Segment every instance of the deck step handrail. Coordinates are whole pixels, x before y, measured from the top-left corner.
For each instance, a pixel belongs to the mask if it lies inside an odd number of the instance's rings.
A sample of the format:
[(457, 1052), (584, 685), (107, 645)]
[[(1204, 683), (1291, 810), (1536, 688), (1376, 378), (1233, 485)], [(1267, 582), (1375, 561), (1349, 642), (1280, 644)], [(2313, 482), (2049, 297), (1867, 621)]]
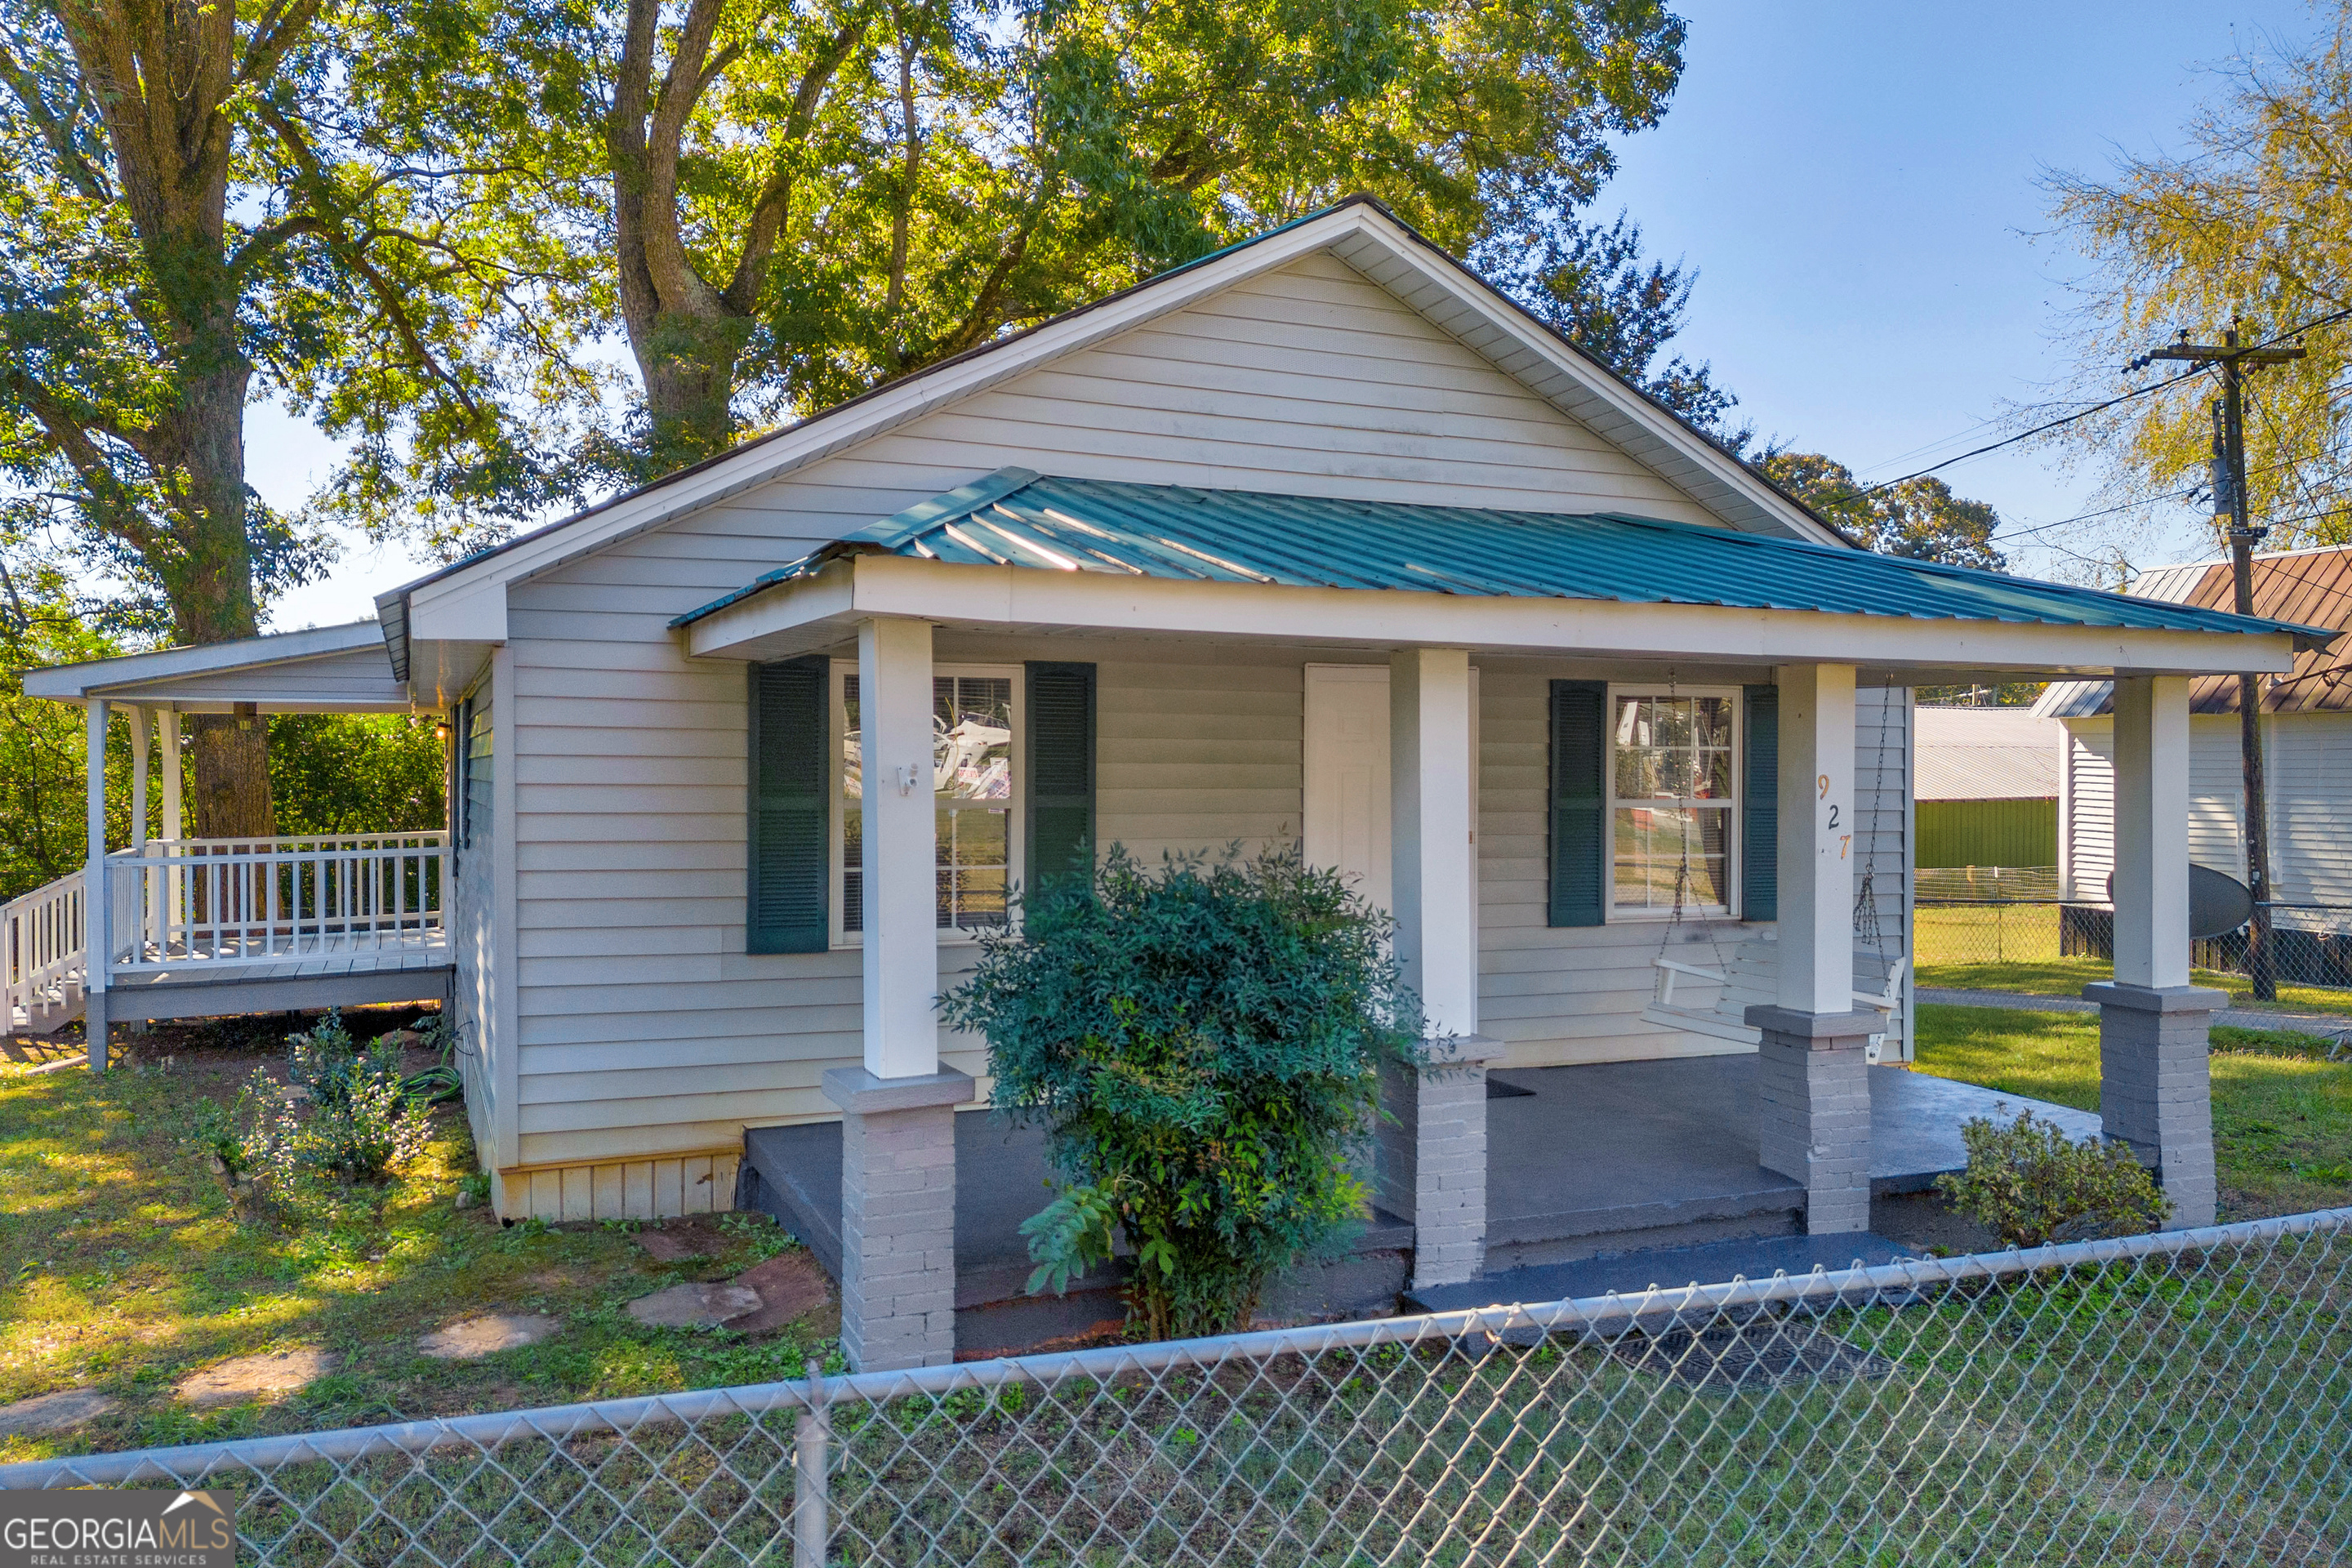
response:
[(30, 1025), (37, 1023), (41, 1013), (70, 1005), (78, 996), (85, 971), (84, 871), (79, 868), (0, 906), (0, 966), (5, 966), (6, 1017), (0, 1019), (0, 1026), (12, 1026), (19, 1012)]
[(449, 877), (449, 834), (438, 829), (409, 832), (154, 841), (109, 856), (110, 975), (197, 970), (214, 973), (323, 957), (351, 958), (408, 948), (440, 938)]

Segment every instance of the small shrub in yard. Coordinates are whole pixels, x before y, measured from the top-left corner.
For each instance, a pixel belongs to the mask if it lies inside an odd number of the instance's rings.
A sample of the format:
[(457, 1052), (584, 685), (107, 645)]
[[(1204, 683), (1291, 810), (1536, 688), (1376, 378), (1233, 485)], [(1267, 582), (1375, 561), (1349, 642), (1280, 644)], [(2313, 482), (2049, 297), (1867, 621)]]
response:
[(1066, 1183), (1055, 1202), (1024, 1226), (1037, 1268), (1029, 1288), (1065, 1289), (1072, 1278), (1109, 1258), (1119, 1238), (1131, 1253), (1130, 1325), (1154, 1338), (1220, 1332), (1247, 1326), (1269, 1276), (1299, 1261), (1338, 1252), (1359, 1224), (1368, 1194), (1349, 1167), (1378, 1115), (1381, 1067), (1417, 1057), (1420, 1011), (1383, 949), (1388, 918), (1363, 903), (1336, 873), (1307, 867), (1296, 852), (1167, 858), (1155, 873), (1114, 846), (1091, 885), (1073, 880), (1027, 909), (1022, 927), (986, 938), (976, 972), (943, 1003), (950, 1022), (986, 1035), (998, 1106), (1045, 1127), (1050, 1161)]
[(1961, 1131), (1969, 1157), (1964, 1172), (1937, 1177), (1937, 1186), (1958, 1210), (1994, 1231), (2004, 1242), (2022, 1247), (2152, 1230), (2171, 1212), (2171, 1205), (2126, 1145), (2088, 1138), (2076, 1143), (2054, 1122), (2022, 1110), (2012, 1124), (1979, 1117), (1965, 1123)]
[(381, 1042), (363, 1051), (356, 1047), (337, 1013), (309, 1032), (289, 1037), (290, 1092), (258, 1067), (229, 1108), (208, 1104), (199, 1112), (195, 1132), (240, 1219), (267, 1218), (271, 1205), (291, 1200), (296, 1184), (306, 1176), (329, 1177), (344, 1184), (385, 1182), (422, 1153), (432, 1138), (427, 1093), (421, 1093), (399, 1072), (399, 1047)]

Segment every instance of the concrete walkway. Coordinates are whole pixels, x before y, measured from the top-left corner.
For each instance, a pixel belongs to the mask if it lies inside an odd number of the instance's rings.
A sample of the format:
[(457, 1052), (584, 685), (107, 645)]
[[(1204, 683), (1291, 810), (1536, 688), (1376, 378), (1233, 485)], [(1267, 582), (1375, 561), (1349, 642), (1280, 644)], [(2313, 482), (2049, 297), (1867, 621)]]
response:
[[(2095, 1013), (2098, 1005), (2079, 997), (1993, 990), (1958, 989), (1920, 986), (1915, 991), (1918, 1003), (2049, 1012)], [(2352, 1034), (2352, 1016), (2279, 1012), (2267, 1009), (2229, 1007), (2216, 1011), (2211, 1022), (2224, 1026), (2299, 1032), (2331, 1037)]]

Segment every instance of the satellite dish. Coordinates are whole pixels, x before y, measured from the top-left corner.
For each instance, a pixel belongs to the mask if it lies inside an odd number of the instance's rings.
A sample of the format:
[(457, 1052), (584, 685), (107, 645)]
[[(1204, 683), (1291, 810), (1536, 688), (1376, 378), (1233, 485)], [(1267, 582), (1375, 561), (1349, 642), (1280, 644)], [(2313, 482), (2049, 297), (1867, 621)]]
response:
[[(2253, 900), (2247, 886), (2220, 871), (2192, 863), (2189, 868), (2189, 900), (2191, 940), (2202, 940), (2228, 934), (2247, 924), (2253, 913)], [(2114, 878), (2111, 872), (2106, 879), (2107, 902), (2114, 903)]]

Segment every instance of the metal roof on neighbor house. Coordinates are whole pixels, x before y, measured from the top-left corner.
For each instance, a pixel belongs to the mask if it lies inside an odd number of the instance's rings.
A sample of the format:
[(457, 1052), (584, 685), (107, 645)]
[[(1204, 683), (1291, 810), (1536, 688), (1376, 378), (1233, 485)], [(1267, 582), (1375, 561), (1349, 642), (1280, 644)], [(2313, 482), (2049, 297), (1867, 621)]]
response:
[[(2352, 629), (2352, 545), (2254, 555), (2250, 574), (2255, 614), (2337, 631)], [(2312, 647), (2300, 651), (2291, 672), (2263, 679), (2261, 710), (2274, 713), (2352, 711), (2352, 639), (2342, 639), (2331, 648)], [(2224, 608), (2235, 604), (2234, 576), (2229, 561), (2216, 561), (2153, 569), (2137, 579), (2129, 591), (2134, 597), (2198, 607)], [(2112, 687), (2105, 681), (2054, 682), (2035, 705), (2034, 712), (2056, 719), (2104, 716), (2111, 711)], [(2190, 680), (2191, 713), (2215, 715), (2237, 713), (2240, 684), (2235, 675), (2207, 675)]]
[(2059, 792), (2059, 754), (2065, 732), (2061, 723), (2021, 708), (1937, 708), (1922, 705), (1915, 712), (1915, 795), (1917, 800), (2054, 799)]
[(2292, 633), (2301, 641), (2332, 633), (2071, 586), (1723, 529), (1614, 514), (1558, 514), (1331, 499), (1057, 478), (1009, 468), (848, 535), (671, 623), (682, 626), (765, 589), (811, 575), (829, 562), (866, 553), (1180, 580), (1530, 597), (1552, 597), (2161, 630)]

